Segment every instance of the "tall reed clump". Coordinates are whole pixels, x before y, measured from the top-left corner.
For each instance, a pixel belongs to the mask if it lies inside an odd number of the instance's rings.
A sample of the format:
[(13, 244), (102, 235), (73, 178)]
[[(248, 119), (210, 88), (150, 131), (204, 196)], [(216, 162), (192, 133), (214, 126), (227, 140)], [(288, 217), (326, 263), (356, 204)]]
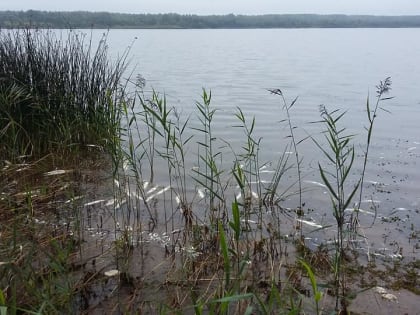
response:
[[(286, 99), (283, 93), (280, 89), (273, 89), (269, 91), (273, 94), (281, 97), (283, 105), (282, 108), (286, 114), (286, 119), (284, 119), (280, 122), (286, 122), (289, 130), (289, 133), (286, 138), (290, 138), (290, 146), (293, 152), (295, 158), (297, 177), (299, 204), (295, 210), (296, 214), (300, 219), (304, 214), (303, 208), (304, 206), (303, 198), (302, 177), (302, 163), (303, 159), (299, 156), (298, 145), (307, 139), (305, 138), (298, 140), (295, 134), (295, 130), (297, 127), (293, 125), (290, 112), (292, 108), (297, 102), (297, 97), (289, 104), (287, 104)], [(300, 232), (301, 240), (303, 237), (303, 229), (301, 221), (297, 220), (298, 224), (297, 226)], [(283, 159), (283, 157), (280, 158)]]
[(328, 170), (319, 163), (319, 169), (321, 177), (329, 192), (333, 209), (333, 215), (336, 221), (337, 233), (335, 237), (335, 253), (333, 258), (334, 280), (334, 284), (336, 300), (336, 310), (339, 310), (340, 295), (344, 299), (345, 291), (345, 272), (343, 271), (345, 239), (346, 229), (347, 224), (345, 221), (345, 211), (352, 201), (360, 185), (360, 179), (357, 180), (352, 187), (348, 187), (348, 179), (354, 163), (355, 155), (355, 151), (354, 146), (351, 142), (353, 135), (346, 134), (346, 129), (339, 126), (340, 119), (345, 115), (345, 112), (339, 113), (337, 110), (330, 112), (323, 105), (320, 110), (323, 121), (326, 126), (326, 139), (329, 145), (328, 149), (324, 149), (322, 145), (316, 141), (315, 142), (327, 158), (332, 165), (332, 169)]
[(24, 30), (0, 31), (0, 130), (3, 140), (0, 149), (1, 155), (8, 158), (24, 154), (41, 155), (55, 148), (77, 144), (104, 145), (117, 131), (119, 124), (114, 120), (118, 119), (116, 106), (122, 95), (119, 84), (126, 65), (127, 51), (114, 63), (110, 63), (107, 56), (106, 34), (99, 42), (97, 48), (93, 47), (92, 39), (81, 33), (70, 31), (65, 35), (49, 30), (39, 30), (28, 29)]
[(0, 244), (0, 306), (7, 308), (9, 314), (24, 313), (45, 314), (74, 313), (78, 290), (84, 286), (74, 273), (78, 268), (77, 250), (81, 256), (84, 227), (81, 200), (92, 192), (87, 187), (82, 171), (87, 161), (89, 170), (98, 177), (99, 171), (92, 168), (99, 161), (90, 161), (90, 156), (83, 154), (65, 155), (69, 150), (81, 152), (73, 149), (89, 145), (104, 148), (113, 155), (117, 152), (121, 132), (122, 106), (125, 92), (120, 83), (125, 68), (127, 51), (119, 59), (112, 63), (107, 58), (106, 34), (94, 48), (92, 39), (81, 33), (70, 31), (61, 35), (55, 30), (0, 30), (0, 184), (1, 189), (0, 208), (0, 224), (2, 240)]
[[(363, 192), (363, 183), (367, 166), (368, 156), (374, 124), (379, 109), (383, 109), (380, 105), (380, 101), (391, 99), (382, 97), (391, 89), (391, 83), (390, 78), (387, 78), (377, 86), (377, 101), (375, 107), (371, 109), (368, 99), (366, 108), (368, 120), (367, 135), (361, 174), (352, 180), (350, 175), (352, 174), (356, 156), (355, 149), (353, 142), (354, 134), (348, 134), (346, 128), (341, 127), (341, 119), (345, 116), (346, 112), (341, 112), (338, 110), (328, 111), (325, 106), (321, 106), (320, 109), (322, 119), (321, 123), (325, 124), (326, 128), (324, 134), (327, 145), (322, 145), (319, 141), (312, 138), (316, 145), (323, 153), (330, 165), (328, 168), (318, 163), (320, 175), (329, 193), (331, 200), (333, 213), (336, 223), (337, 232), (335, 237), (334, 248), (335, 252), (333, 257), (334, 283), (336, 302), (335, 308), (339, 312), (339, 302), (341, 302), (342, 311), (346, 311), (347, 304), (346, 299), (346, 286), (345, 257), (346, 237), (355, 232), (355, 225), (357, 225), (357, 217)], [(346, 217), (346, 210), (354, 206), (355, 216)], [(359, 191), (358, 202), (354, 202)]]
[(202, 140), (197, 142), (198, 146), (198, 169), (192, 169), (195, 174), (193, 177), (196, 183), (204, 187), (208, 193), (209, 201), (210, 219), (212, 226), (215, 226), (218, 218), (225, 216), (226, 210), (226, 199), (224, 195), (225, 189), (222, 182), (221, 177), (224, 172), (220, 165), (222, 160), (222, 152), (218, 150), (215, 144), (217, 139), (213, 134), (213, 122), (216, 111), (211, 105), (211, 92), (208, 93), (203, 89), (202, 102), (197, 102), (196, 105), (198, 112), (197, 116), (200, 122), (200, 126), (191, 128), (201, 134)]

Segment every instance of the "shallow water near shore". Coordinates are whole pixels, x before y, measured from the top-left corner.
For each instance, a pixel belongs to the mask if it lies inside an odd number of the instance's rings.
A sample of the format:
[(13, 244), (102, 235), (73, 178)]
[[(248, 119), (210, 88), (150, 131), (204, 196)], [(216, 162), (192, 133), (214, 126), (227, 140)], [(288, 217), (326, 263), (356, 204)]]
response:
[[(266, 90), (280, 88), (289, 103), (298, 98), (290, 114), (298, 141), (310, 135), (321, 140), (322, 125), (310, 123), (319, 120), (319, 105), (323, 103), (329, 110), (340, 109), (347, 112), (342, 127), (357, 135), (354, 141), (359, 160), (355, 164), (354, 176), (361, 172), (361, 159), (366, 139), (366, 99), (374, 105), (377, 83), (390, 75), (393, 82), (389, 96), (396, 97), (381, 104), (386, 111), (379, 111), (375, 126), (368, 161), (362, 209), (367, 211), (360, 217), (370, 243), (388, 253), (403, 251), (405, 257), (417, 257), (419, 242), (411, 238), (419, 233), (420, 181), (420, 139), (417, 119), (420, 115), (420, 94), (416, 83), (420, 78), (420, 70), (417, 58), (420, 44), (413, 40), (419, 33), (418, 29), (300, 29), (278, 30), (111, 30), (108, 36), (111, 52), (126, 47), (133, 41), (131, 66), (146, 80), (146, 91), (152, 88), (165, 95), (169, 106), (174, 106), (178, 112), (186, 118), (194, 111), (195, 101), (200, 101), (202, 87), (212, 91), (212, 106), (217, 109), (213, 126), (214, 136), (226, 141), (234, 148), (240, 148), (243, 142), (243, 133), (233, 126), (237, 124), (234, 115), (238, 106), (250, 118), (256, 118), (255, 134), (261, 138), (260, 162), (268, 164), (266, 171), (272, 171), (269, 166), (274, 164), (288, 142), (287, 127), (279, 122), (286, 118), (280, 99)], [(317, 170), (317, 163), (326, 161), (311, 140), (306, 140), (297, 147), (302, 161), (303, 184), (305, 189), (304, 202), (311, 210), (306, 221), (325, 226), (331, 218), (328, 197)], [(169, 183), (164, 167), (157, 167), (156, 184), (166, 187)], [(298, 206), (291, 196), (283, 205), (292, 208)], [(190, 169), (195, 166), (196, 157), (192, 154), (188, 161)], [(192, 126), (198, 121), (193, 113), (190, 119)], [(193, 181), (188, 189), (194, 194), (196, 190)], [(288, 174), (290, 181), (296, 181), (296, 174)], [(389, 239), (393, 239), (394, 247), (387, 244)], [(194, 152), (197, 138), (190, 147)]]

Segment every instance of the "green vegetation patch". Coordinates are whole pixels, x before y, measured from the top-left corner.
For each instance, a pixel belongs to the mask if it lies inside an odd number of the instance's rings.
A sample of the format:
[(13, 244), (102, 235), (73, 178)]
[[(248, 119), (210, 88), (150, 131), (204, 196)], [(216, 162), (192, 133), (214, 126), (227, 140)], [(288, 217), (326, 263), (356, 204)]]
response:
[(107, 58), (106, 35), (94, 49), (91, 41), (83, 34), (70, 31), (66, 33), (59, 33), (49, 30), (28, 30), (0, 31), (0, 134), (2, 138), (0, 153), (1, 158), (11, 159), (20, 155), (32, 155), (39, 156), (56, 149), (78, 144), (103, 145), (117, 133), (119, 127), (118, 112), (114, 105), (122, 95), (119, 84), (125, 65), (125, 55), (113, 64)]

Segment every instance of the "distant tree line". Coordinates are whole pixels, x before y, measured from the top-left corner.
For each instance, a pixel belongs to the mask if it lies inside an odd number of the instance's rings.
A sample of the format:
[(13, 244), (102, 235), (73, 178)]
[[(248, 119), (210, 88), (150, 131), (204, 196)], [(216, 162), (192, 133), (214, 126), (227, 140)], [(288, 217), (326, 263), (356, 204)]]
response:
[(260, 15), (210, 15), (206, 16), (192, 15), (184, 15), (172, 13), (162, 14), (129, 14), (102, 12), (87, 12), (81, 11), (67, 12), (29, 11), (0, 11), (0, 28), (20, 28), (27, 27), (50, 28), (185, 28), (274, 28), (387, 28), (420, 27), (420, 16), (382, 16), (360, 15), (329, 15), (307, 14), (282, 14)]

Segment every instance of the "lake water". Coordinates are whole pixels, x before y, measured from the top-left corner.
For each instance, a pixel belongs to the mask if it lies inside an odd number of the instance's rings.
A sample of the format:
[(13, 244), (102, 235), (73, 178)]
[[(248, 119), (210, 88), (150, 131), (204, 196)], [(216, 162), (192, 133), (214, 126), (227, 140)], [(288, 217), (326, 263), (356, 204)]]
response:
[[(381, 103), (388, 112), (380, 111), (376, 122), (366, 177), (366, 199), (376, 200), (377, 218), (373, 229), (366, 228), (366, 236), (374, 246), (411, 256), (418, 254), (418, 240), (407, 240), (420, 232), (420, 126), (420, 61), (420, 29), (278, 29), (248, 30), (110, 30), (108, 38), (111, 54), (115, 56), (131, 45), (129, 72), (143, 76), (146, 80), (146, 91), (153, 88), (167, 96), (168, 104), (187, 116), (195, 109), (195, 100), (200, 100), (202, 87), (212, 91), (212, 105), (216, 109), (214, 128), (215, 136), (226, 140), (234, 147), (239, 147), (244, 141), (243, 133), (232, 127), (237, 123), (234, 114), (239, 106), (249, 118), (256, 117), (256, 135), (262, 138), (261, 161), (275, 161), (286, 143), (287, 127), (278, 122), (285, 118), (280, 98), (269, 93), (267, 89), (281, 88), (288, 102), (298, 97), (297, 102), (290, 112), (297, 138), (301, 139), (310, 134), (321, 140), (321, 125), (309, 123), (319, 119), (319, 105), (324, 104), (327, 108), (347, 110), (342, 126), (357, 134), (355, 143), (359, 158), (363, 154), (364, 128), (367, 124), (366, 111), (366, 100), (369, 94), (371, 105), (375, 102), (377, 83), (389, 76), (392, 80), (392, 89), (388, 95), (396, 98)], [(319, 223), (331, 220), (331, 213), (325, 189), (316, 184), (321, 182), (317, 169), (318, 161), (326, 165), (326, 160), (309, 139), (298, 146), (303, 162), (304, 186), (311, 191), (303, 196), (307, 208), (316, 209), (307, 215), (308, 220)], [(285, 200), (285, 206), (296, 207), (296, 200)], [(367, 216), (363, 225), (368, 227), (374, 218)], [(156, 175), (164, 182), (166, 173)], [(191, 114), (192, 125), (197, 120), (195, 114)], [(367, 202), (362, 208), (372, 208)], [(93, 31), (99, 35), (104, 31)]]

